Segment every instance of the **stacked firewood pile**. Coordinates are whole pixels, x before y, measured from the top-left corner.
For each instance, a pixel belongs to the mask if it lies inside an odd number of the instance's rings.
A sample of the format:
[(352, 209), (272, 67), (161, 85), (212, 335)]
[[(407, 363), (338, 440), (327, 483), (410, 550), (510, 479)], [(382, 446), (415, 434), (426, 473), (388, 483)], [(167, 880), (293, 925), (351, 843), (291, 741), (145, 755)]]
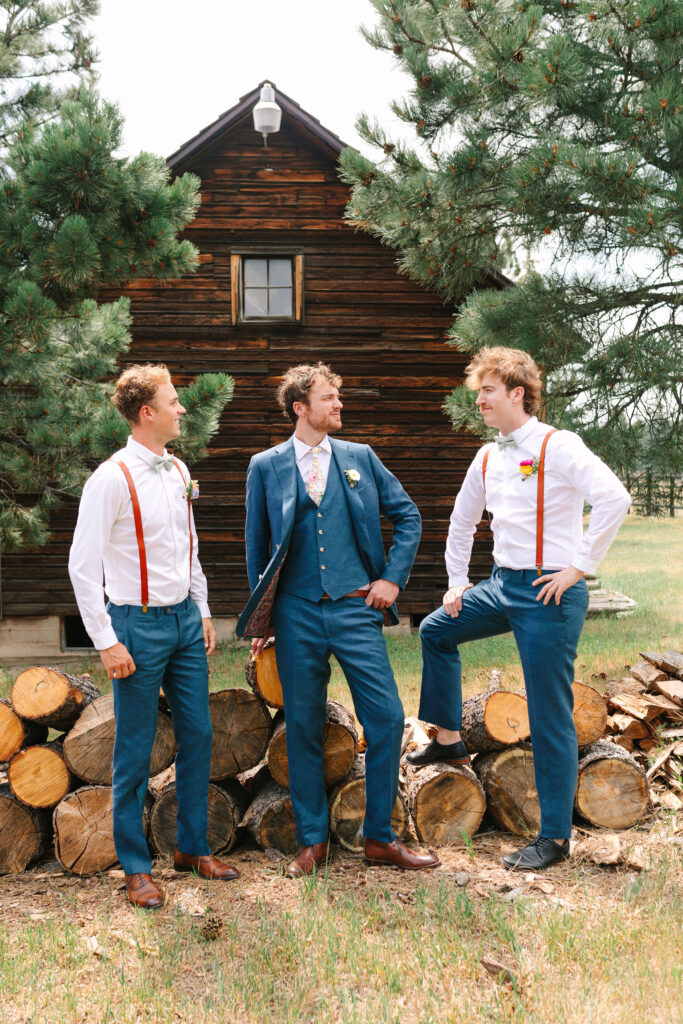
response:
[[(73, 676), (52, 668), (34, 667), (18, 675), (9, 700), (0, 702), (0, 822), (0, 873), (22, 871), (54, 843), (55, 856), (67, 871), (85, 875), (111, 867), (117, 862), (112, 833), (112, 764), (115, 730), (112, 696), (101, 696), (89, 676)], [(652, 802), (667, 807), (681, 806), (683, 749), (683, 657), (673, 651), (660, 656), (647, 653), (625, 681), (607, 683), (606, 697), (580, 682), (574, 683), (575, 711), (580, 760), (576, 813), (593, 825), (621, 829), (633, 825), (647, 813)], [(538, 832), (539, 810), (533, 774), (526, 695), (503, 690), (499, 672), (492, 672), (488, 690), (464, 701), (462, 734), (474, 757), (472, 766), (456, 767), (441, 763), (414, 769), (404, 758), (391, 824), (398, 836), (438, 846), (460, 842), (477, 831), (485, 817), (500, 828), (522, 835)], [(265, 651), (258, 676), (251, 656), (245, 670), (252, 691), (236, 688), (210, 694), (213, 735), (209, 797), (209, 842), (213, 852), (227, 852), (246, 833), (262, 848), (294, 853), (297, 843), (289, 785), (286, 728), (275, 676), (266, 670), (274, 663), (272, 652)], [(365, 803), (365, 753), (350, 710), (329, 700), (323, 743), (331, 832), (341, 847), (360, 854)], [(173, 853), (176, 829), (175, 742), (169, 708), (161, 695), (145, 822), (152, 851), (161, 854)], [(402, 753), (428, 741), (426, 726), (411, 718), (406, 724)]]
[(641, 661), (631, 667), (628, 677), (606, 683), (605, 694), (609, 715), (607, 722), (607, 731), (611, 740), (629, 752), (643, 769), (650, 785), (650, 795), (653, 806), (673, 811), (683, 809), (683, 655), (675, 651), (667, 650), (663, 652), (641, 652)]

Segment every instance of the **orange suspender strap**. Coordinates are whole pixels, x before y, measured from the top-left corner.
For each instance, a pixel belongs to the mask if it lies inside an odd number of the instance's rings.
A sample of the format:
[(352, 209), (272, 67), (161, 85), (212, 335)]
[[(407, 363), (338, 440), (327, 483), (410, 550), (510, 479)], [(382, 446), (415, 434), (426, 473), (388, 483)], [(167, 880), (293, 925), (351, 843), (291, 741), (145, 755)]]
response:
[(549, 439), (552, 434), (556, 432), (556, 429), (552, 429), (545, 436), (543, 440), (539, 457), (538, 470), (537, 495), (537, 528), (536, 551), (536, 563), (537, 573), (540, 577), (542, 571), (543, 557), (543, 534), (544, 512), (544, 468), (545, 450)]
[(486, 471), (490, 450), (491, 449), (487, 449), (484, 454), (483, 458), (482, 471), (482, 480), (484, 487), (485, 492), (485, 481)]
[(147, 612), (148, 602), (148, 580), (146, 554), (144, 540), (140, 507), (136, 491), (130, 471), (124, 462), (116, 460), (111, 460), (117, 462), (124, 474), (127, 482), (131, 498), (140, 562), (141, 588), (141, 600), (143, 612)]
[[(192, 519), (191, 502), (189, 496), (187, 500), (188, 510), (188, 522), (190, 542), (190, 587), (191, 585), (192, 569), (193, 547)], [(174, 459), (174, 464), (178, 471), (185, 486), (187, 485), (178, 461)]]

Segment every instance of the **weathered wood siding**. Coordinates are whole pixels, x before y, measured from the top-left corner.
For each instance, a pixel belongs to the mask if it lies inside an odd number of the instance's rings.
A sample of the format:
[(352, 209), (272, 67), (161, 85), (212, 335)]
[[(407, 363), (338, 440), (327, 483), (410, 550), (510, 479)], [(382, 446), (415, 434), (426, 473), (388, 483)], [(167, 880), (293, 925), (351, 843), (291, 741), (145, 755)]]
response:
[[(185, 167), (202, 179), (202, 205), (186, 234), (201, 251), (201, 265), (195, 276), (172, 282), (135, 281), (123, 290), (131, 299), (134, 341), (128, 361), (166, 361), (177, 384), (206, 371), (227, 371), (235, 377), (235, 398), (225, 411), (208, 459), (192, 469), (200, 481), (201, 497), (195, 507), (202, 563), (209, 580), (211, 609), (215, 615), (237, 615), (248, 596), (243, 543), (245, 476), (250, 456), (287, 438), (292, 430), (275, 405), (273, 394), (282, 370), (296, 362), (326, 360), (344, 379), (343, 438), (370, 443), (418, 504), (423, 518), (423, 538), (408, 588), (400, 600), (401, 614), (425, 614), (438, 604), (447, 584), (443, 556), (449, 517), (455, 493), (478, 446), (477, 439), (453, 433), (441, 409), (446, 394), (461, 380), (466, 358), (444, 345), (444, 335), (452, 320), (452, 309), (396, 271), (395, 255), (364, 233), (354, 231), (342, 219), (349, 190), (337, 180), (336, 154), (289, 117), (265, 151), (248, 118)], [(262, 245), (296, 246), (304, 252), (304, 322), (300, 324), (231, 324), (230, 252), (233, 247)], [(71, 614), (76, 611), (66, 569), (75, 509), (63, 508), (53, 519), (53, 541), (44, 552), (5, 558), (3, 590), (5, 615)], [(475, 567), (482, 576), (489, 565), (488, 547), (480, 531), (475, 548)]]

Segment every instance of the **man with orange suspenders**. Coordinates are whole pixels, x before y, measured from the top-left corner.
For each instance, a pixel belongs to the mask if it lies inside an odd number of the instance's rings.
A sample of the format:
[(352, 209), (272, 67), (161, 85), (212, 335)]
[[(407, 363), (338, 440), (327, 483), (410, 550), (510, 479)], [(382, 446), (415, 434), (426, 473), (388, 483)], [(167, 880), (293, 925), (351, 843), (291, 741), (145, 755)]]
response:
[[(167, 452), (164, 444), (178, 437), (184, 411), (165, 365), (137, 365), (126, 370), (118, 380), (112, 402), (132, 426), (127, 446), (98, 467), (84, 486), (69, 562), (69, 570), (81, 616), (112, 682), (116, 723), (113, 774), (114, 842), (124, 872), (129, 902), (148, 910), (163, 906), (164, 896), (151, 879), (151, 860), (143, 829), (143, 812), (149, 775), (150, 757), (158, 720), (159, 690), (162, 686), (171, 709), (177, 743), (176, 778), (178, 825), (174, 867), (180, 871), (195, 871), (203, 878), (226, 880), (237, 878), (240, 872), (212, 856), (207, 841), (207, 808), (212, 729), (208, 701), (208, 656), (215, 648), (215, 634), (207, 601), (207, 583), (197, 556), (197, 539), (190, 502), (195, 491), (186, 466)], [(105, 607), (104, 588), (110, 600)]]
[[(498, 347), (481, 350), (467, 367), (466, 385), (479, 393), (476, 402), (485, 424), (500, 431), (494, 442), (482, 447), (468, 470), (451, 517), (446, 552), (449, 587), (441, 606), (421, 623), (423, 666), (420, 718), (439, 726), (437, 736), (425, 747), (406, 756), (415, 766), (443, 760), (455, 765), (469, 763), (469, 755), (460, 735), (462, 705), (460, 643), (513, 631), (522, 663), (528, 702), (535, 776), (541, 811), (540, 835), (528, 846), (502, 859), (509, 869), (541, 870), (568, 856), (577, 773), (577, 742), (573, 719), (572, 684), (577, 645), (589, 603), (584, 574), (593, 571), (609, 547), (630, 506), (630, 496), (612, 471), (572, 432), (554, 429), (536, 418), (541, 392), (540, 373), (530, 356), (520, 350)], [(472, 587), (467, 575), (474, 533), (486, 507), (492, 516), (494, 569), (491, 578)], [(592, 506), (588, 529), (582, 532), (584, 499)]]

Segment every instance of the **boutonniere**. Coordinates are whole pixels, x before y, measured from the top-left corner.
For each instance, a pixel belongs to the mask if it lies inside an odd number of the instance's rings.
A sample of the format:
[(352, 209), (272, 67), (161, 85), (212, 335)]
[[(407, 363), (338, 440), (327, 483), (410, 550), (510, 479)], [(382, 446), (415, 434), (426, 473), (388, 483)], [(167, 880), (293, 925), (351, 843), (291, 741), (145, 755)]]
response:
[(190, 479), (186, 486), (185, 495), (188, 501), (193, 501), (199, 498), (199, 484), (198, 480)]
[(534, 459), (528, 459), (520, 461), (519, 466), (519, 470), (522, 475), (522, 480), (530, 476), (538, 473), (539, 465), (538, 457)]
[(354, 488), (361, 478), (359, 471), (352, 468), (348, 468), (344, 470), (344, 474), (350, 487)]

